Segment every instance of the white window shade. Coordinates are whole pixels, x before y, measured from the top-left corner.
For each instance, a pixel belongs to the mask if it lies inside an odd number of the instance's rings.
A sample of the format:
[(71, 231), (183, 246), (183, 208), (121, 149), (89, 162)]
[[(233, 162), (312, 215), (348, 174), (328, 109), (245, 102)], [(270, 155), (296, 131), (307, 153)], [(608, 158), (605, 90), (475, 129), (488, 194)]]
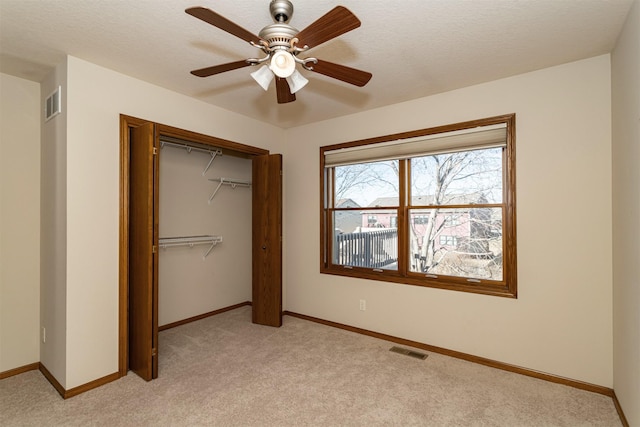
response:
[(506, 146), (507, 131), (506, 124), (494, 125), (418, 137), (333, 150), (325, 152), (325, 167), (331, 167), (359, 163), (399, 159), (454, 152)]

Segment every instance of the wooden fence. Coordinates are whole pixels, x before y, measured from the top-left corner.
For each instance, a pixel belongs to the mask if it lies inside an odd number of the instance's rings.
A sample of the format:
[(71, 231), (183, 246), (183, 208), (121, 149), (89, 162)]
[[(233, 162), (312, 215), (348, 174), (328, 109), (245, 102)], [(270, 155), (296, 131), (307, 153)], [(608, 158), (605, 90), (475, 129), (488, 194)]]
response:
[(335, 234), (334, 249), (334, 264), (343, 265), (372, 268), (381, 268), (397, 262), (398, 235), (397, 229), (382, 229), (374, 231), (340, 234)]

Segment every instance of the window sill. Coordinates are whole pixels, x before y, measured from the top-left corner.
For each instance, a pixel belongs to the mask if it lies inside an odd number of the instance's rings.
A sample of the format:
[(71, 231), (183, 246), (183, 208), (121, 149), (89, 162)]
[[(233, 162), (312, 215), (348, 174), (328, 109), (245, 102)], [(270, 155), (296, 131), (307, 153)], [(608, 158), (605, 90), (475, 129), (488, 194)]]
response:
[(508, 298), (517, 299), (517, 292), (514, 286), (511, 290), (507, 285), (502, 282), (498, 285), (491, 284), (486, 281), (472, 284), (466, 283), (466, 279), (446, 278), (431, 279), (422, 277), (416, 277), (416, 274), (405, 276), (396, 271), (388, 270), (377, 271), (367, 268), (335, 266), (329, 267), (322, 266), (319, 273), (370, 280), (374, 280), (407, 285), (427, 287), (502, 297)]

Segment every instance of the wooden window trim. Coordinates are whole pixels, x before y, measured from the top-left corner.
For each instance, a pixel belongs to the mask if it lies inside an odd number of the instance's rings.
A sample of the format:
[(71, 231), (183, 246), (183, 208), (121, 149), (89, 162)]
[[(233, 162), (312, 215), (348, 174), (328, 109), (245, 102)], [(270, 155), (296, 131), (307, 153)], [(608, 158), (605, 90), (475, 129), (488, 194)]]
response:
[[(460, 291), (511, 298), (517, 298), (517, 264), (516, 219), (515, 122), (515, 113), (499, 116), (394, 134), (320, 147), (320, 273), (402, 284)], [(399, 186), (400, 207), (398, 211), (398, 270), (377, 270), (359, 267), (347, 267), (332, 264), (333, 242), (329, 232), (334, 228), (332, 215), (335, 210), (332, 203), (325, 207), (327, 200), (326, 194), (333, 198), (329, 182), (333, 182), (333, 176), (329, 178), (325, 172), (325, 152), (340, 149), (418, 137), (453, 131), (497, 124), (507, 124), (507, 142), (503, 159), (503, 203), (497, 206), (503, 207), (503, 268), (504, 280), (498, 284), (492, 281), (482, 280), (478, 283), (468, 283), (467, 278), (448, 276), (432, 280), (421, 273), (407, 271), (409, 253), (407, 219), (410, 209), (417, 208), (407, 203), (411, 196), (406, 179), (400, 179)], [(401, 177), (408, 177), (408, 162), (400, 160), (399, 165)]]

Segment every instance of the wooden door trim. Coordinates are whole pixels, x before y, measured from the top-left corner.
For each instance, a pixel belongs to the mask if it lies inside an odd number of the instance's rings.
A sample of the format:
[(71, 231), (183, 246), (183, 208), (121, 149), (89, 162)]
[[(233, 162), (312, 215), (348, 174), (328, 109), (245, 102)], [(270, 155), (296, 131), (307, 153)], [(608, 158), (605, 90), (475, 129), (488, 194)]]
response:
[(177, 138), (221, 149), (224, 154), (251, 158), (254, 156), (269, 154), (268, 150), (220, 138), (202, 134), (161, 124), (156, 124), (159, 135), (164, 136)]
[[(118, 375), (121, 377), (126, 376), (129, 369), (128, 362), (128, 297), (129, 275), (129, 225), (130, 205), (129, 194), (130, 178), (129, 174), (130, 162), (130, 144), (129, 135), (130, 129), (152, 121), (120, 114), (120, 192), (119, 203), (120, 207), (119, 218), (119, 312), (118, 316), (119, 326)], [(159, 135), (175, 137), (183, 139), (199, 144), (207, 145), (221, 149), (226, 154), (250, 158), (255, 156), (269, 154), (268, 150), (228, 140), (177, 128), (163, 124), (155, 123)]]

